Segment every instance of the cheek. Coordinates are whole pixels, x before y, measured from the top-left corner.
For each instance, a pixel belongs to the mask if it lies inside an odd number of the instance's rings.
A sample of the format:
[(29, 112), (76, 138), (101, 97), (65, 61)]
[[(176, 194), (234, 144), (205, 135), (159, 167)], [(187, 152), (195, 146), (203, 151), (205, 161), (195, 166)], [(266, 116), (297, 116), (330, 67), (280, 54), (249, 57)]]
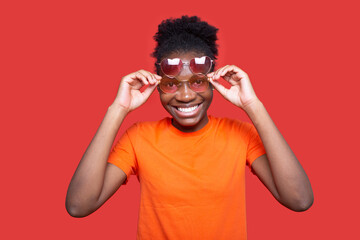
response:
[(160, 101), (163, 106), (163, 107), (167, 107), (166, 106), (170, 100), (171, 98), (170, 99), (168, 95), (163, 93), (160, 91), (159, 90), (160, 100)]
[(162, 97), (162, 93), (160, 93), (160, 101), (163, 106), (164, 106), (165, 100), (163, 96)]
[(208, 91), (203, 94), (203, 96), (208, 105), (210, 105), (212, 101), (213, 97), (213, 92), (210, 88)]

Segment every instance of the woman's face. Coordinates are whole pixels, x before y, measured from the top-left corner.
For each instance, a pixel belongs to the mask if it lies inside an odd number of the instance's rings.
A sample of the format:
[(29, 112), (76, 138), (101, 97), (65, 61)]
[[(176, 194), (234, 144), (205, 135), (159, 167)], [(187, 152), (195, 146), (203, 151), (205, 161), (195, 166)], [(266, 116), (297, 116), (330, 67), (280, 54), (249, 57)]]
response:
[[(183, 82), (175, 93), (164, 93), (159, 88), (161, 102), (164, 107), (170, 114), (173, 118), (173, 125), (182, 132), (193, 132), (199, 130), (208, 123), (207, 111), (212, 101), (213, 94), (211, 85), (203, 92), (196, 92), (189, 88), (188, 83)], [(187, 52), (185, 53), (173, 53), (165, 57), (168, 58), (180, 58), (183, 63), (189, 63), (192, 58), (205, 56), (201, 54), (193, 52)], [(176, 79), (180, 81), (186, 81), (197, 76), (193, 74), (189, 68), (189, 65), (184, 65)], [(160, 75), (164, 78), (169, 78), (160, 71)]]

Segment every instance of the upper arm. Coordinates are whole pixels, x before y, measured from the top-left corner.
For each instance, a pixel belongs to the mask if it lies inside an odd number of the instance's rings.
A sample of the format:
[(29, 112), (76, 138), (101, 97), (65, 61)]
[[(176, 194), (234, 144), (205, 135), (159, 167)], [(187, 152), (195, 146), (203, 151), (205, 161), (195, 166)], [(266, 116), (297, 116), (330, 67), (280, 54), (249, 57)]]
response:
[(103, 205), (119, 188), (125, 181), (127, 177), (127, 176), (123, 170), (113, 164), (109, 163), (107, 163), (106, 171), (105, 174), (104, 181), (101, 193), (96, 204), (96, 209)]
[(277, 200), (279, 200), (279, 196), (273, 177), (269, 163), (266, 153), (262, 155), (256, 159), (254, 161), (251, 166), (252, 170), (259, 179), (266, 187), (272, 194)]

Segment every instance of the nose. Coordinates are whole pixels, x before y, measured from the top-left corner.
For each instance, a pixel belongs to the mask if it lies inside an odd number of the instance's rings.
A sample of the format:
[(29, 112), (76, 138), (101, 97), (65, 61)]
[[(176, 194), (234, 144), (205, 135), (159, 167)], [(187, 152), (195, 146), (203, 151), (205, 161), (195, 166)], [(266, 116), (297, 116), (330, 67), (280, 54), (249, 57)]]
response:
[(183, 68), (179, 75), (177, 77), (177, 81), (178, 79), (181, 83), (177, 92), (176, 96), (176, 100), (183, 102), (189, 102), (196, 98), (196, 92), (193, 91), (189, 86), (189, 81), (193, 75), (189, 67), (190, 66), (183, 66)]
[(176, 93), (176, 97), (175, 97), (177, 101), (184, 102), (190, 102), (196, 98), (196, 92), (193, 91), (189, 86), (189, 82), (187, 81), (182, 81), (179, 87), (179, 88)]

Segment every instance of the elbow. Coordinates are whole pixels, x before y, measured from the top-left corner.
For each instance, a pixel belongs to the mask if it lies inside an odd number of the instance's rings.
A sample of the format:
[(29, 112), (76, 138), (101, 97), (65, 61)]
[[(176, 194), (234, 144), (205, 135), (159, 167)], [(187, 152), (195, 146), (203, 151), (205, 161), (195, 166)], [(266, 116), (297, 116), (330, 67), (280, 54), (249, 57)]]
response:
[(65, 206), (66, 210), (71, 217), (78, 218), (82, 218), (87, 216), (92, 212), (86, 211), (85, 211), (83, 207), (78, 204), (71, 203), (68, 201), (66, 201)]
[(297, 206), (292, 209), (292, 210), (296, 212), (303, 212), (307, 210), (313, 205), (313, 200), (315, 199), (311, 198), (313, 199), (306, 200), (301, 202), (296, 205)]
[(276, 197), (277, 201), (289, 209), (296, 212), (303, 212), (307, 210), (312, 206), (314, 201), (314, 197), (312, 191), (306, 194), (294, 194), (292, 197), (288, 196), (286, 198), (279, 196)]
[(294, 211), (297, 212), (303, 212), (307, 210), (313, 205), (314, 199), (313, 195), (311, 193), (309, 196), (305, 196), (295, 201), (294, 202), (289, 208)]
[(87, 214), (82, 213), (78, 208), (74, 207), (66, 207), (66, 209), (68, 213), (71, 217), (78, 218), (82, 218), (87, 216)]

